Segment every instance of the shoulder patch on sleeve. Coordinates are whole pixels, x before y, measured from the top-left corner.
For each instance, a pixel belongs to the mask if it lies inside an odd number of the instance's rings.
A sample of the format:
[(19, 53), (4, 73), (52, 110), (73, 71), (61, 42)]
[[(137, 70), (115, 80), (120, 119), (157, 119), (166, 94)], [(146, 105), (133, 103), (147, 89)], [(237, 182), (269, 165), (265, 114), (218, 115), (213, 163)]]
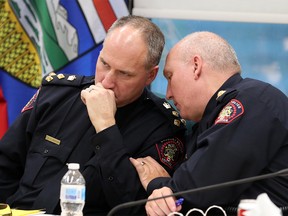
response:
[(33, 109), (34, 105), (35, 102), (37, 98), (41, 87), (40, 87), (37, 91), (28, 102), (22, 109), (21, 112), (22, 113), (28, 110)]
[(158, 152), (159, 158), (162, 163), (166, 165), (170, 168), (172, 168), (180, 162), (182, 161), (184, 153), (184, 146), (181, 140), (177, 138), (169, 138), (167, 139), (161, 140), (160, 142), (156, 144), (156, 147)]
[(215, 125), (218, 124), (228, 124), (244, 113), (244, 108), (241, 102), (235, 99), (232, 99), (221, 111), (218, 116), (216, 120), (215, 121)]

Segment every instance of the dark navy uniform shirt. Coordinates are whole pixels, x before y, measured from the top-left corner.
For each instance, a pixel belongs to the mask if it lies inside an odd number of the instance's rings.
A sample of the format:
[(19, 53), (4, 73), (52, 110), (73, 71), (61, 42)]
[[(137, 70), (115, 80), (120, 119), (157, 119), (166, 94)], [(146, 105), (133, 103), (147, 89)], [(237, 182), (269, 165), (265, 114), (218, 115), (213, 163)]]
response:
[[(146, 89), (138, 100), (126, 106), (117, 109), (116, 116), (116, 125), (97, 133), (90, 121), (86, 107), (81, 100), (80, 91), (94, 83), (95, 78), (60, 74), (51, 74), (43, 79), (41, 88), (24, 108), (20, 116), (11, 127), (0, 142), (0, 202), (8, 203), (12, 207), (34, 209), (45, 208), (47, 213), (60, 214), (59, 202), (60, 184), (61, 179), (68, 169), (66, 163), (80, 163), (80, 169), (86, 181), (86, 201), (84, 209), (84, 215), (106, 215), (111, 208), (121, 203), (146, 198), (147, 195), (141, 184), (135, 169), (129, 161), (129, 157), (142, 157), (150, 155), (165, 167), (171, 175), (174, 170), (183, 160), (185, 153), (185, 149), (183, 145), (183, 140), (185, 129), (184, 122), (176, 111), (163, 99), (157, 97)], [(144, 212), (144, 206), (137, 208), (127, 209), (124, 214), (134, 214)]]
[[(269, 84), (251, 79), (242, 79), (240, 75), (236, 74), (226, 81), (216, 94), (210, 100), (205, 110), (202, 120), (193, 126), (192, 134), (190, 138), (190, 144), (187, 143), (187, 153), (188, 159), (177, 169), (172, 178), (158, 178), (150, 182), (148, 188), (149, 194), (156, 188), (160, 188), (163, 186), (168, 186), (175, 192), (226, 182), (263, 174), (275, 172), (288, 167), (288, 99), (283, 93)], [(255, 199), (260, 193), (267, 193), (272, 202), (279, 206), (288, 206), (288, 181), (287, 177), (275, 177), (275, 178), (213, 190), (205, 191), (183, 195), (185, 199), (184, 204), (184, 209), (196, 207), (205, 209), (212, 205), (231, 205), (237, 206), (240, 200), (246, 198)]]

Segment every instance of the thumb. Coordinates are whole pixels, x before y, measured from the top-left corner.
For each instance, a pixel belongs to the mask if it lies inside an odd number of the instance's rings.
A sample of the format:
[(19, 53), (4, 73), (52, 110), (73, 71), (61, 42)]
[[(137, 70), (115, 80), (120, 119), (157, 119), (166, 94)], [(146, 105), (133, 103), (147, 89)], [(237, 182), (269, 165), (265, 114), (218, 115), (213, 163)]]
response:
[(86, 95), (85, 97), (86, 91), (84, 90), (82, 90), (80, 96), (81, 99), (84, 104), (86, 105)]

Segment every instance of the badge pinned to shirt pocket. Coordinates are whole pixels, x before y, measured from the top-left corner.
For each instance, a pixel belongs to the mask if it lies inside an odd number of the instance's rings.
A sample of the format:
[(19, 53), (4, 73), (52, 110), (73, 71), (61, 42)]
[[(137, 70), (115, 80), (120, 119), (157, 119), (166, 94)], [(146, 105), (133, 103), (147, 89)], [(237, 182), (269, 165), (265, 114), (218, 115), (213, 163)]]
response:
[(61, 140), (55, 138), (49, 135), (47, 135), (45, 136), (45, 140), (46, 140), (54, 144), (59, 145), (60, 145), (61, 141)]

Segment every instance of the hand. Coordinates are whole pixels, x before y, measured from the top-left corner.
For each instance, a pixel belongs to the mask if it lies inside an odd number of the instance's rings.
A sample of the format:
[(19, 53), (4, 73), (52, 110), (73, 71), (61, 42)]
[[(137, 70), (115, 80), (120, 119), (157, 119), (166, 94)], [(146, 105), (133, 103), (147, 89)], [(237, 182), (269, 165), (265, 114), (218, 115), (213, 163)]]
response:
[(138, 173), (140, 180), (145, 190), (147, 190), (147, 187), (150, 181), (158, 177), (170, 177), (170, 176), (166, 170), (155, 160), (152, 157), (148, 156), (144, 158), (136, 158), (138, 159), (130, 158), (130, 160), (131, 162), (136, 169)]
[(96, 85), (92, 85), (88, 88), (84, 90), (81, 91), (81, 98), (84, 104), (86, 105), (89, 117), (92, 123), (95, 128), (96, 132), (99, 132), (111, 126), (115, 125), (115, 114), (117, 109), (116, 106), (114, 91), (107, 89), (104, 88), (101, 83), (97, 83)]
[[(176, 200), (174, 196), (172, 196), (170, 197), (164, 198), (146, 202), (145, 208), (146, 210), (147, 215), (152, 216), (163, 216), (167, 215), (172, 212), (177, 212), (181, 210), (182, 206), (176, 206), (175, 202)], [(173, 193), (171, 189), (167, 187), (162, 187), (164, 188), (154, 190), (152, 194), (147, 198), (150, 199), (154, 199), (156, 198), (165, 196), (170, 195)]]

